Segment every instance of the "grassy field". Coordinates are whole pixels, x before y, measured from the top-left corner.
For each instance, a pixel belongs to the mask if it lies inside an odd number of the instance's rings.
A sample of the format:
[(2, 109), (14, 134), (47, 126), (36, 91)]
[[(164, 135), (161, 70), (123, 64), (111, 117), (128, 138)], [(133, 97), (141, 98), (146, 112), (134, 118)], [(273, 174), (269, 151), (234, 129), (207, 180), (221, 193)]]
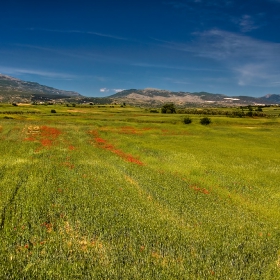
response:
[(200, 115), (189, 116), (194, 121), (186, 126), (183, 122), (185, 115), (175, 114), (154, 114), (140, 108), (91, 106), (91, 108), (58, 106), (15, 106), (1, 105), (0, 113), (0, 279), (229, 279), (280, 279), (280, 118), (276, 116), (273, 108), (265, 110), (273, 117), (261, 118), (231, 118), (219, 116), (211, 116), (212, 123), (207, 126), (200, 125)]

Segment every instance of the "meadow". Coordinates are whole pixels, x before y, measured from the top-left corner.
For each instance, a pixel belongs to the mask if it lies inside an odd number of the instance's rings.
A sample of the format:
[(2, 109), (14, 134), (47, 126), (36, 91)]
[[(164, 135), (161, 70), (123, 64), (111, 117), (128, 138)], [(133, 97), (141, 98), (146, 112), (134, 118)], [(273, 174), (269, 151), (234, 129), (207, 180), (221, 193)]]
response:
[(233, 118), (222, 116), (210, 116), (212, 123), (206, 126), (199, 123), (201, 115), (188, 115), (192, 120), (191, 124), (183, 124), (184, 114), (154, 114), (142, 108), (111, 106), (92, 106), (36, 105), (22, 106), (0, 105), (0, 279), (237, 279), (251, 280), (263, 279), (280, 279), (280, 119), (276, 108), (266, 108), (268, 117), (259, 118), (255, 117)]

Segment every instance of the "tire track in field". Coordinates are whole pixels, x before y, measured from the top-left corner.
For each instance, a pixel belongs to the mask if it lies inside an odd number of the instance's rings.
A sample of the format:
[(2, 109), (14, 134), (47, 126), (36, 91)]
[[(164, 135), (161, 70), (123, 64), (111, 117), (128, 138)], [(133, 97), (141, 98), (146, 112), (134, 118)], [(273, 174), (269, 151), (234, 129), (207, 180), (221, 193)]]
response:
[(18, 192), (21, 187), (25, 182), (26, 184), (27, 178), (23, 179), (21, 177), (21, 179), (17, 184), (10, 198), (7, 203), (3, 208), (1, 215), (0, 230), (3, 230), (5, 225), (6, 215), (7, 210), (12, 203), (13, 203)]

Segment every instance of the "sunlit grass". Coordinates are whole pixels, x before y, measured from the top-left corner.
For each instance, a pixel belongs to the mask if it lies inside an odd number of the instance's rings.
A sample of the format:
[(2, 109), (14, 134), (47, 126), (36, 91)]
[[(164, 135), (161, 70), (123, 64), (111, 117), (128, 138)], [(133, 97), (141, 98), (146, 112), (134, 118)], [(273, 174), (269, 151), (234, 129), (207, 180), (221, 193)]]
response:
[[(280, 279), (279, 176), (280, 157), (278, 141), (280, 134), (280, 119), (264, 119), (211, 117), (213, 123), (209, 126), (199, 125), (200, 116), (192, 116), (193, 122), (189, 125), (183, 124), (183, 115), (150, 114), (139, 108), (106, 107), (81, 108), (52, 105), (38, 107), (41, 113), (32, 115), (27, 114), (22, 118), (0, 119), (0, 208), (1, 212), (0, 245), (0, 276), (5, 279)], [(129, 155), (143, 164), (127, 159)], [(49, 113), (54, 108), (57, 114)]]

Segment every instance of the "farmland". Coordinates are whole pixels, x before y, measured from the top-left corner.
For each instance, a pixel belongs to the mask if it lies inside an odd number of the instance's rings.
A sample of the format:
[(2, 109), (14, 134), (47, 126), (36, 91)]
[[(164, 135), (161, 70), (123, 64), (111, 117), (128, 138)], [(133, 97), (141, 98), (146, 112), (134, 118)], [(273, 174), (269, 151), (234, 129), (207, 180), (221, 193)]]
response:
[(184, 114), (156, 114), (142, 108), (111, 106), (84, 106), (68, 107), (64, 105), (36, 105), (22, 106), (0, 105), (0, 238), (0, 279), (247, 279), (280, 279), (280, 144), (280, 127), (279, 108), (265, 108), (268, 117), (254, 117), (232, 118), (218, 115), (210, 116), (212, 123), (206, 126), (199, 124), (199, 114), (189, 115), (193, 122), (189, 124), (183, 124)]

